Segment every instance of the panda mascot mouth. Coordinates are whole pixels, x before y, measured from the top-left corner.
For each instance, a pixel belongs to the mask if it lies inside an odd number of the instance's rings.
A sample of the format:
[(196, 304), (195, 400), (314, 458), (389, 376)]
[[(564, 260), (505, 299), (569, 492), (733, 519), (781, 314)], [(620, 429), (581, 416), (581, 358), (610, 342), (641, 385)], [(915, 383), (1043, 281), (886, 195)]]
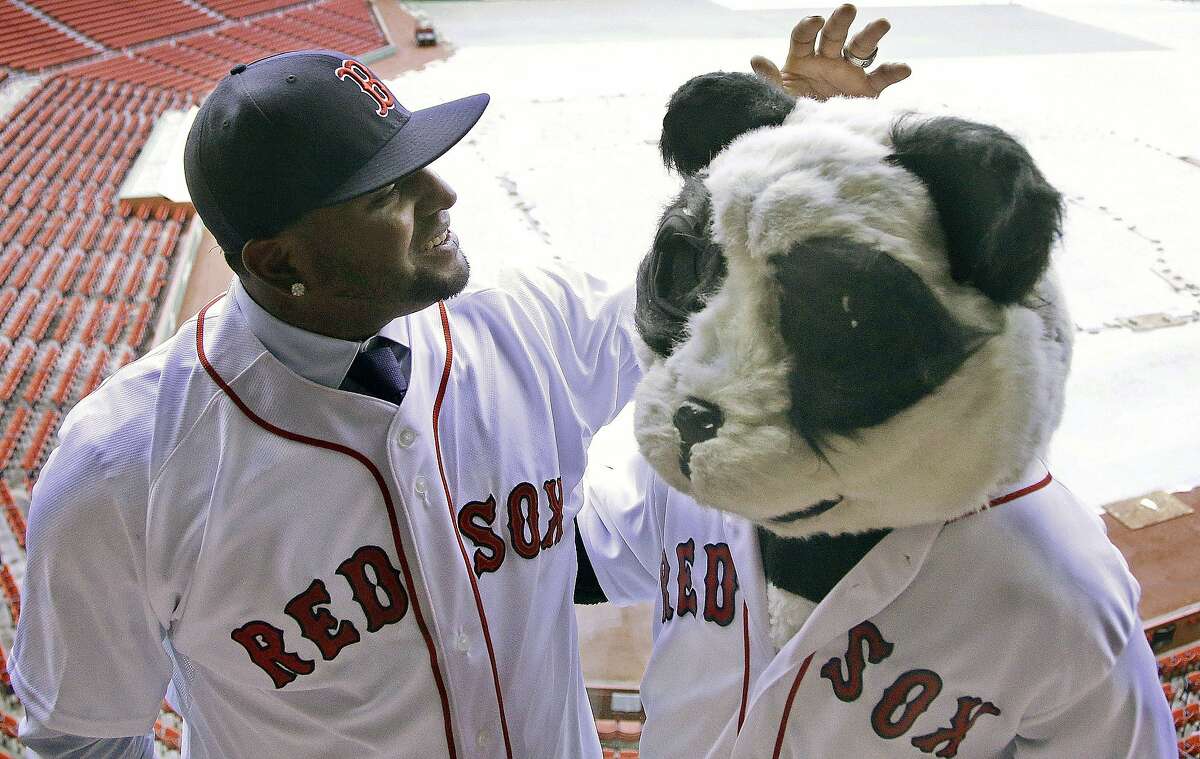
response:
[(838, 496), (837, 498), (824, 500), (818, 503), (803, 509), (780, 516), (771, 518), (770, 522), (777, 524), (783, 525), (809, 518), (818, 516), (832, 509), (844, 501), (844, 496)]

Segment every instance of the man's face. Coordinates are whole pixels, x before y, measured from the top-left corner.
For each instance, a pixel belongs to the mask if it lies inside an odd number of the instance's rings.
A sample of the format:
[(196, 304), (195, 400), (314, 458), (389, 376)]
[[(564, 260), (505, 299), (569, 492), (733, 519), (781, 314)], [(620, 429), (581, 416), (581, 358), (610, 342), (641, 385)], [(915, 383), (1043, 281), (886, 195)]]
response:
[(389, 318), (420, 310), (436, 301), (459, 293), (468, 281), (469, 266), (458, 245), (458, 239), (450, 230), (448, 209), (457, 201), (455, 192), (431, 170), (424, 169), (383, 188), (335, 206), (318, 209), (307, 214), (286, 233), (294, 240), (294, 262), (312, 297), (327, 300), (335, 309), (358, 307), (369, 313), (379, 312)]

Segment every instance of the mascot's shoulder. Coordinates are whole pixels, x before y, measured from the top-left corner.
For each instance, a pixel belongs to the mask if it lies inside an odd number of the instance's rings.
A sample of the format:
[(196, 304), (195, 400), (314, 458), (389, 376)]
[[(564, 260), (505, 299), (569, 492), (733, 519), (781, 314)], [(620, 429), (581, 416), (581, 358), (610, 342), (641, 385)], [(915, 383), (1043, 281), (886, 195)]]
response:
[(1119, 552), (1108, 542), (1102, 521), (1064, 487), (1055, 483), (1015, 501), (946, 524), (929, 556), (929, 567), (963, 566), (970, 575), (962, 577), (964, 586), (970, 585), (973, 602), (995, 609), (1009, 608), (1073, 650), (1073, 655), (1115, 659), (1138, 626), (1137, 607), (1140, 591)]

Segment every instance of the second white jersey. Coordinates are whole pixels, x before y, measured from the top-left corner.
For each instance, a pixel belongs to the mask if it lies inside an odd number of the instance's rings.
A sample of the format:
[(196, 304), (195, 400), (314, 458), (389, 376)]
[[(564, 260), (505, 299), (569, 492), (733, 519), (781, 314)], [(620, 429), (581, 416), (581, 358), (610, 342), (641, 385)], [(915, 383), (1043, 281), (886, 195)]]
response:
[(1041, 469), (1012, 489), (1042, 484), (1022, 497), (955, 522), (892, 531), (839, 582), (780, 651), (771, 642), (767, 591), (754, 527), (742, 519), (699, 506), (639, 465), (643, 486), (630, 488), (597, 475), (579, 525), (600, 582), (615, 603), (654, 600), (654, 647), (641, 689), (647, 715), (641, 752), (656, 759), (810, 759), (814, 757), (956, 757), (960, 759), (1098, 757), (1118, 759), (1174, 759), (1174, 743), (1170, 718), (1136, 611), (1138, 588), (1098, 520)]

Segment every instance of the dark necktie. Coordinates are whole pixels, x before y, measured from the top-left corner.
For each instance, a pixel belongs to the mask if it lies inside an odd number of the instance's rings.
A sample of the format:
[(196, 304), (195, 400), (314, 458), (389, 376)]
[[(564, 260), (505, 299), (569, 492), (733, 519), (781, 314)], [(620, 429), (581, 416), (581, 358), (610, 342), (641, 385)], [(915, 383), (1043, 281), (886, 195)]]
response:
[(375, 397), (400, 405), (407, 390), (411, 366), (410, 353), (408, 347), (382, 336), (377, 336), (371, 339), (370, 345), (358, 353), (339, 389)]

